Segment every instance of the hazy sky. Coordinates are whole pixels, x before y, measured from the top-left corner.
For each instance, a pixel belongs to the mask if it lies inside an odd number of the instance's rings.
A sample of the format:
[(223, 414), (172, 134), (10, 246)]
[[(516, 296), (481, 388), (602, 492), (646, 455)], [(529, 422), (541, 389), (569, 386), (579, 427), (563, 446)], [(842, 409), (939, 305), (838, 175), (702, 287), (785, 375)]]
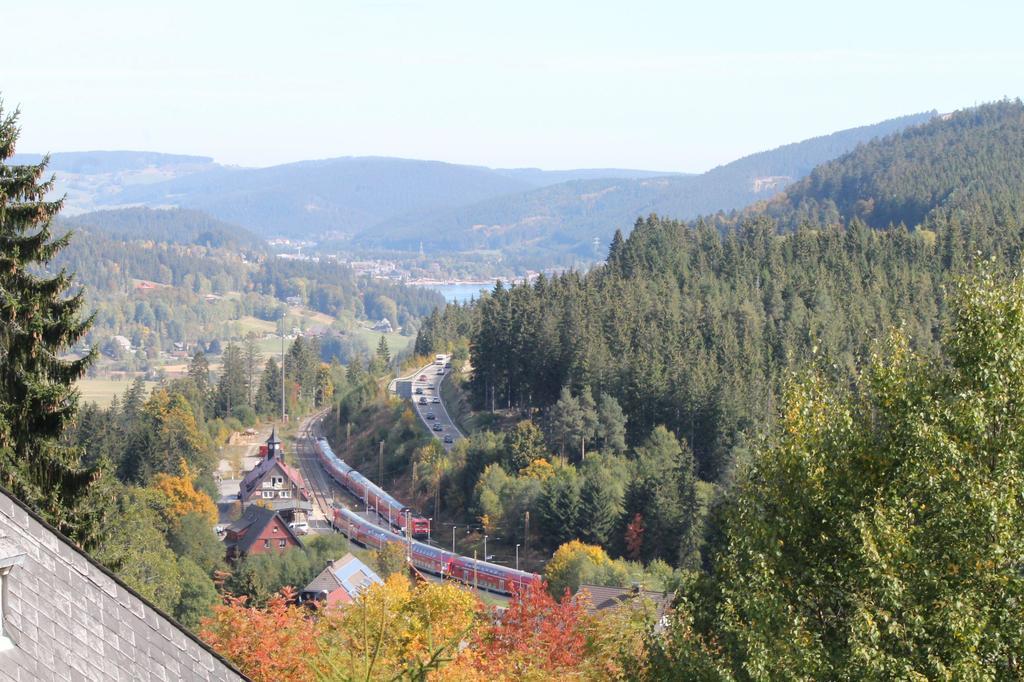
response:
[(23, 109), (21, 151), (134, 149), (209, 155), (226, 164), (257, 165), (348, 155), (386, 155), (508, 167), (621, 167), (699, 171), (764, 148), (930, 108), (945, 111), (1024, 92), (1024, 2), (784, 2), (593, 0), (576, 2), (403, 0), (372, 2), (138, 2), (49, 2), (6, 4), (2, 10), (4, 56), (0, 62), (0, 96)]

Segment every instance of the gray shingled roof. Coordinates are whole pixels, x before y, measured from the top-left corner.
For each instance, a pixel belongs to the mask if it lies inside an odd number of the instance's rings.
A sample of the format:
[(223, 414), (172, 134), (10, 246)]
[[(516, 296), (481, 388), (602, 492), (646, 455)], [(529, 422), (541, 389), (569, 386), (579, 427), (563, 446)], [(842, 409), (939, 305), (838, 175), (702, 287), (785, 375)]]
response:
[(247, 679), (228, 661), (82, 551), (6, 490), (0, 487), (0, 537), (26, 553), (25, 559), (8, 575), (8, 608), (4, 626), (16, 648), (0, 652), (0, 680), (80, 679), (85, 680), (192, 680), (223, 681)]

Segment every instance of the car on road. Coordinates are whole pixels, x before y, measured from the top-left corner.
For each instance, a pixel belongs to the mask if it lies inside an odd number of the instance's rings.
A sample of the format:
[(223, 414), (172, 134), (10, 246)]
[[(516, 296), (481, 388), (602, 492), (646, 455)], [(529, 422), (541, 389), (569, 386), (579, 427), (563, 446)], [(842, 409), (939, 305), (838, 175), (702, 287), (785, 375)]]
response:
[(444, 370), (443, 368), (439, 368), (436, 372), (437, 375), (442, 375), (444, 374)]
[(434, 396), (431, 401), (434, 404), (439, 404), (441, 403), (441, 399), (437, 396)]
[(450, 434), (446, 434), (444, 437), (443, 442), (447, 444), (449, 444), (453, 443), (453, 438)]
[(309, 532), (309, 527), (308, 522), (300, 521), (296, 522), (289, 523), (288, 527), (290, 528), (295, 535), (307, 535)]
[(415, 389), (415, 393), (419, 395), (422, 395), (423, 393), (423, 389), (418, 387)]
[(425, 405), (427, 404), (427, 400), (425, 396), (421, 396), (418, 401), (420, 405)]
[(427, 380), (427, 376), (425, 375), (420, 375), (419, 380), (421, 382), (426, 382)]
[(439, 423), (435, 423), (432, 427), (434, 431), (443, 431), (443, 426)]
[(424, 417), (428, 420), (433, 420), (436, 418), (434, 413), (432, 412), (428, 412)]

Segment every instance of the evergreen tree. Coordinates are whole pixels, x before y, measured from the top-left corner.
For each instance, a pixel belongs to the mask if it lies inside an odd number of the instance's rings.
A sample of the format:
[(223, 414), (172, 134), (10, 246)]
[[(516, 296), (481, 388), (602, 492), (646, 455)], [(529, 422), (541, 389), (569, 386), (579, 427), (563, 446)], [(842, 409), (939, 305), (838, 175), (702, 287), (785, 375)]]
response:
[(256, 404), (258, 413), (265, 416), (274, 416), (280, 414), (281, 404), (281, 375), (280, 366), (274, 357), (270, 357), (266, 362), (257, 393)]
[(245, 336), (243, 351), (243, 355), (246, 378), (246, 384), (247, 404), (255, 409), (256, 401), (256, 396), (258, 389), (257, 376), (260, 354), (257, 342), (258, 338), (255, 332), (251, 332)]
[(391, 356), (387, 341), (384, 335), (381, 335), (376, 351), (376, 357), (385, 368), (390, 366), (391, 360)]
[(560, 455), (564, 457), (566, 446), (573, 447), (579, 443), (578, 436), (582, 433), (584, 426), (584, 416), (578, 399), (572, 395), (569, 387), (563, 386), (558, 401), (549, 409), (546, 421), (549, 442), (558, 449)]
[(231, 416), (234, 409), (248, 404), (245, 360), (239, 345), (230, 342), (225, 348), (222, 357), (222, 363), (221, 375), (218, 383), (216, 400), (217, 414), (223, 417)]
[(619, 524), (623, 512), (621, 487), (612, 477), (611, 471), (599, 466), (589, 466), (583, 469), (580, 499), (579, 530), (578, 536), (588, 542), (605, 547), (609, 546), (616, 528)]
[(555, 474), (543, 482), (539, 498), (537, 501), (539, 526), (542, 534), (542, 540), (548, 547), (556, 547), (570, 540), (575, 539), (580, 511), (580, 484), (579, 477), (574, 467), (563, 466), (556, 469)]
[(205, 354), (201, 349), (197, 349), (192, 358), (189, 364), (188, 371), (188, 375), (193, 381), (200, 392), (205, 395), (209, 390), (210, 381), (209, 376), (209, 364)]
[(77, 394), (73, 386), (94, 358), (94, 350), (77, 359), (64, 359), (69, 348), (80, 340), (92, 321), (81, 317), (83, 293), (68, 294), (73, 280), (64, 270), (54, 275), (42, 274), (49, 263), (68, 244), (70, 234), (53, 240), (50, 224), (63, 201), (46, 201), (45, 194), (53, 188), (53, 180), (42, 180), (48, 159), (36, 165), (1, 165), (13, 155), (20, 131), (17, 122), (18, 113), (6, 114), (0, 105), (0, 483), (40, 513), (51, 525), (84, 543), (91, 543), (95, 520), (78, 511), (94, 473), (82, 467), (78, 450), (56, 441), (77, 409)]
[(626, 450), (627, 419), (621, 407), (616, 399), (605, 393), (601, 393), (597, 406), (598, 414), (598, 425), (596, 435), (601, 447), (606, 450), (618, 454)]

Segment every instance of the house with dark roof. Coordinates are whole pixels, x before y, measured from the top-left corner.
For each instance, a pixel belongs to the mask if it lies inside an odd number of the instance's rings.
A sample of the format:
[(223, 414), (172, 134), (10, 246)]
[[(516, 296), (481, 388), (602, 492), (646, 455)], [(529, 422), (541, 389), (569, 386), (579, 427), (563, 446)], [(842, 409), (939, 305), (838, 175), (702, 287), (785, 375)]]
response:
[(625, 588), (600, 586), (587, 584), (580, 584), (577, 596), (585, 592), (589, 597), (589, 601), (586, 605), (589, 612), (594, 613), (598, 611), (626, 606), (648, 606), (654, 610), (653, 616), (656, 620), (655, 630), (660, 631), (664, 628), (666, 616), (672, 605), (672, 595), (667, 593), (644, 590), (637, 586)]
[(254, 504), (245, 509), (241, 518), (227, 527), (224, 538), (226, 557), (229, 562), (254, 554), (271, 553), (282, 553), (293, 547), (303, 547), (302, 543), (276, 510)]
[(352, 554), (347, 554), (340, 559), (332, 562), (300, 592), (300, 597), (303, 602), (318, 602), (325, 606), (334, 606), (352, 603), (359, 594), (373, 584), (382, 584), (383, 582), (377, 574)]
[(312, 510), (312, 501), (301, 473), (296, 469), (285, 463), (282, 445), (274, 429), (269, 439), (260, 449), (262, 457), (257, 465), (247, 473), (240, 484), (239, 495), (243, 508), (258, 502), (262, 506), (278, 511), (288, 522), (305, 521)]
[(120, 680), (178, 680), (231, 681), (248, 679), (228, 661), (90, 557), (11, 494), (0, 487), (0, 681), (51, 680), (115, 681)]

